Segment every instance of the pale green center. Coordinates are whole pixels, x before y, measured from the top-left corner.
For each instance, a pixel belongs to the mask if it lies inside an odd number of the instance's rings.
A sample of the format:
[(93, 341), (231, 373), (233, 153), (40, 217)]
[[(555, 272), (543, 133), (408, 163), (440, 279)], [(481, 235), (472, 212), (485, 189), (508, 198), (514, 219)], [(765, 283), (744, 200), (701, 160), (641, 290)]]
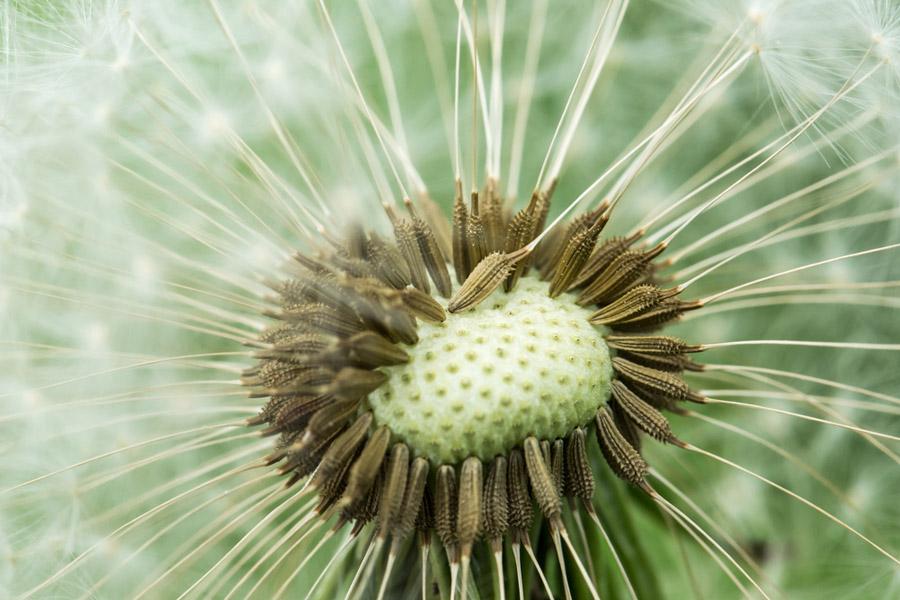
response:
[(547, 284), (532, 278), (523, 278), (511, 294), (499, 290), (473, 310), (449, 315), (444, 324), (419, 323), (419, 343), (407, 348), (411, 360), (406, 364), (384, 369), (390, 379), (368, 398), (378, 424), (386, 424), (417, 455), (428, 457), (435, 465), (456, 463), (472, 455), (486, 460), (509, 451), (529, 435), (548, 440), (567, 435), (572, 429), (588, 422), (609, 396), (612, 371), (609, 353), (600, 330), (586, 321), (591, 311), (578, 306), (568, 293), (553, 300), (547, 296)]

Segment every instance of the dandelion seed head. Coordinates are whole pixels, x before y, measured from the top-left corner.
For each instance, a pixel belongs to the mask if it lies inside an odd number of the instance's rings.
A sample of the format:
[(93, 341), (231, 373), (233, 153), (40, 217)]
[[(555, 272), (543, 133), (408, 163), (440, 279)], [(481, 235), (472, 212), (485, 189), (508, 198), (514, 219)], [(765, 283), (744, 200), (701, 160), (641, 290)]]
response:
[[(572, 563), (627, 548), (643, 551), (637, 596), (731, 597), (736, 589), (689, 535), (707, 529), (715, 540), (766, 588), (810, 592), (805, 571), (822, 560), (819, 525), (776, 503), (777, 491), (746, 474), (681, 462), (664, 413), (695, 390), (747, 386), (746, 407), (698, 407), (671, 422), (679, 437), (754, 468), (850, 521), (858, 516), (791, 462), (737, 435), (745, 429), (819, 467), (837, 454), (866, 466), (885, 458), (846, 428), (814, 435), (811, 423), (763, 410), (773, 407), (879, 428), (884, 413), (812, 405), (859, 401), (856, 394), (748, 369), (761, 366), (807, 373), (892, 394), (891, 354), (812, 347), (711, 349), (708, 372), (681, 353), (645, 354), (658, 331), (611, 331), (600, 321), (626, 322), (635, 306), (683, 282), (708, 256), (734, 258), (690, 288), (700, 298), (791, 267), (858, 250), (897, 227), (888, 214), (857, 228), (854, 220), (897, 205), (884, 159), (845, 181), (882, 191), (785, 229), (825, 225), (831, 234), (765, 245), (766, 235), (833, 200), (831, 187), (806, 195), (802, 209), (763, 213), (740, 226), (740, 219), (869, 155), (897, 145), (895, 73), (886, 67), (818, 119), (810, 132), (850, 141), (839, 165), (824, 165), (819, 137), (803, 135), (742, 181), (753, 161), (718, 181), (711, 178), (820, 110), (857, 71), (894, 63), (896, 32), (887, 1), (857, 20), (832, 17), (837, 1), (686, 1), (687, 13), (712, 25), (697, 42), (684, 18), (658, 19), (648, 3), (630, 2), (621, 33), (605, 25), (613, 49), (564, 157), (556, 199), (535, 234), (617, 158), (667, 117), (695, 72), (683, 68), (695, 49), (700, 69), (735, 34), (718, 68), (741, 67), (698, 103), (652, 157), (624, 163), (609, 179), (642, 162), (592, 252), (706, 184), (694, 197), (649, 227), (658, 242), (693, 208), (711, 204), (639, 278), (578, 301), (589, 281), (566, 281), (558, 260), (582, 219), (605, 197), (603, 187), (550, 230), (525, 267), (505, 263), (454, 314), (446, 309), (488, 250), (512, 252), (531, 239), (482, 241), (483, 220), (459, 229), (476, 241), (458, 261), (447, 230), (440, 262), (425, 229), (404, 229), (380, 210), (386, 202), (400, 220), (446, 218), (454, 192), (440, 133), (452, 128), (455, 7), (452, 3), (371, 3), (400, 92), (395, 124), (370, 39), (353, 7), (324, 2), (362, 90), (355, 95), (318, 7), (308, 3), (38, 0), (10, 5), (16, 19), (4, 92), (11, 118), (3, 142), (13, 158), (0, 204), (0, 306), (4, 361), (0, 450), (13, 456), (2, 486), (67, 469), (0, 498), (0, 557), (8, 547), (13, 567), (0, 567), (0, 595), (19, 596), (87, 552), (87, 558), (34, 596), (175, 597), (194, 584), (198, 597), (262, 596), (308, 590), (336, 545), (311, 550), (326, 522), (298, 510), (316, 492), (320, 513), (355, 528), (349, 554), (328, 568), (333, 591), (345, 592), (357, 566), (366, 589), (383, 576), (387, 597), (408, 595), (416, 572), (384, 574), (385, 545), (360, 564), (369, 537), (441, 538), (419, 549), (460, 565), (456, 534), (474, 539), (473, 578), (456, 578), (486, 598), (482, 543), (470, 517), (485, 507), (482, 537), (489, 548), (531, 547), (557, 598), (564, 583), (589, 582)], [(893, 325), (891, 288), (843, 293), (872, 274), (894, 278), (887, 252), (861, 262), (838, 261), (728, 295), (673, 325), (672, 333), (697, 342), (773, 337), (845, 339), (836, 322), (862, 340), (891, 340)], [(522, 91), (524, 55), (541, 41), (533, 106), (524, 128), (523, 191), (537, 170), (605, 2), (586, 12), (582, 3), (551, 3), (539, 40), (528, 21), (538, 4), (508, 3), (500, 85), (503, 169)], [(735, 537), (735, 548), (692, 511), (700, 526), (663, 528), (655, 506), (623, 491), (614, 476), (670, 494), (647, 471), (646, 458)], [(534, 520), (502, 531), (496, 477), (528, 451), (516, 492), (534, 509)], [(891, 496), (873, 483), (897, 476), (860, 467), (836, 483), (880, 519)], [(518, 300), (534, 285), (543, 286), (534, 305), (579, 313), (579, 325), (563, 329), (529, 310), (478, 322), (497, 302)], [(577, 342), (619, 336), (590, 394), (575, 387), (591, 368), (569, 368), (567, 356), (583, 362)], [(391, 505), (420, 509), (401, 483), (411, 480), (416, 457), (428, 456), (420, 519), (400, 526)], [(588, 527), (585, 544), (569, 529), (576, 550), (555, 558), (548, 538), (569, 522), (572, 506)], [(776, 293), (749, 294), (761, 286), (811, 282), (837, 285), (782, 302)], [(479, 14), (479, 55), (491, 86), (492, 1)], [(472, 86), (463, 62), (460, 99), (463, 155), (468, 153)], [(765, 582), (739, 555), (760, 539)], [(504, 225), (529, 199), (493, 198)], [(215, 479), (266, 455), (286, 479), (253, 468)], [(587, 517), (592, 503), (612, 538), (607, 548)], [(664, 260), (708, 233), (714, 236), (669, 267)], [(250, 494), (281, 491), (284, 480), (298, 485), (251, 509)], [(642, 238), (616, 251), (629, 260), (653, 247)], [(677, 557), (681, 546), (701, 589), (693, 590)], [(408, 210), (388, 163), (395, 162), (414, 210)], [(696, 420), (708, 408), (737, 432)], [(435, 348), (436, 332), (453, 332), (454, 349)], [(541, 585), (526, 559), (526, 597)], [(507, 597), (515, 597), (516, 571), (505, 567)], [(421, 581), (433, 586), (441, 576), (429, 562)], [(449, 473), (454, 481), (439, 495), (433, 482)], [(435, 11), (436, 36), (418, 21)], [(624, 595), (624, 582), (612, 576), (603, 585)], [(613, 270), (599, 281), (636, 267), (625, 259)], [(382, 129), (370, 122), (358, 96), (364, 97)], [(842, 551), (854, 537), (835, 526)], [(153, 509), (198, 485), (158, 515)], [(409, 153), (394, 142), (401, 128), (408, 139)], [(496, 364), (478, 348), (507, 353)], [(735, 372), (714, 370), (715, 363), (736, 363)], [(233, 48), (210, 7), (234, 36)], [(295, 516), (307, 523), (286, 536)], [(347, 221), (366, 226), (355, 239)], [(389, 138), (384, 154), (375, 131)], [(415, 413), (430, 402), (435, 414)], [(621, 396), (610, 399), (610, 378)]]

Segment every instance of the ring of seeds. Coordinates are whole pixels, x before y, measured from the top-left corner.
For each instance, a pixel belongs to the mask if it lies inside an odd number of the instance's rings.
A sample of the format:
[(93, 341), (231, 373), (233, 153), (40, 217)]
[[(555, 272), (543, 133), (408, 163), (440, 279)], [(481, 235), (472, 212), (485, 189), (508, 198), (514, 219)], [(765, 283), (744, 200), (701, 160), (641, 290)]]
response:
[(595, 478), (588, 455), (592, 428), (605, 463), (621, 479), (652, 493), (645, 479), (649, 469), (641, 454), (641, 436), (681, 446), (664, 414), (687, 402), (704, 402), (683, 380), (683, 372), (703, 368), (688, 357), (702, 348), (657, 331), (701, 303), (680, 300), (678, 289), (665, 289), (657, 279), (655, 263), (666, 247), (643, 245), (639, 236), (600, 238), (608, 217), (606, 205), (570, 220), (533, 245), (547, 219), (552, 191), (534, 194), (526, 207), (512, 215), (491, 186), (465, 202), (458, 188), (450, 220), (426, 197), (404, 217), (391, 210), (393, 240), (354, 225), (344, 237), (310, 253), (296, 254), (288, 280), (269, 282), (278, 307), (267, 314), (276, 322), (259, 337), (258, 364), (243, 374), (252, 396), (269, 399), (250, 424), (279, 437), (267, 462), (277, 465), (289, 485), (306, 479), (319, 496), (317, 511), (324, 519), (337, 515), (337, 528), (351, 522), (355, 535), (373, 521), (380, 539), (392, 538), (394, 548), (416, 530), (423, 545), (436, 533), (452, 561), (467, 564), (474, 543), (481, 537), (495, 548), (505, 539), (527, 545), (536, 507), (555, 535), (565, 531), (561, 517), (563, 499), (580, 500), (590, 512)]

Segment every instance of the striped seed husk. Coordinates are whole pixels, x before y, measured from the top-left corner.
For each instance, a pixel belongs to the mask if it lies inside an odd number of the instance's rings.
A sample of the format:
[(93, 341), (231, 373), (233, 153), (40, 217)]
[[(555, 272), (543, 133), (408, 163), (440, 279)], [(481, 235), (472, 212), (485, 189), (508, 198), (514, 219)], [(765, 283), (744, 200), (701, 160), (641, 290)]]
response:
[(474, 268), (448, 305), (448, 311), (452, 313), (461, 311), (476, 306), (494, 292), (510, 273), (516, 262), (527, 254), (527, 250), (520, 250), (510, 254), (496, 252), (489, 255)]
[(490, 540), (500, 540), (506, 533), (509, 527), (509, 513), (507, 485), (507, 460), (505, 456), (500, 455), (495, 457), (488, 472), (484, 487), (483, 503), (482, 526), (485, 536)]
[(648, 472), (648, 466), (637, 451), (626, 439), (615, 424), (613, 417), (608, 408), (604, 407), (598, 411), (595, 418), (597, 439), (605, 459), (610, 468), (622, 479), (638, 486), (642, 485)]
[(466, 556), (471, 553), (471, 549), (481, 530), (481, 523), (483, 500), (483, 468), (480, 459), (473, 457), (469, 457), (463, 462), (460, 470), (456, 529), (461, 555)]

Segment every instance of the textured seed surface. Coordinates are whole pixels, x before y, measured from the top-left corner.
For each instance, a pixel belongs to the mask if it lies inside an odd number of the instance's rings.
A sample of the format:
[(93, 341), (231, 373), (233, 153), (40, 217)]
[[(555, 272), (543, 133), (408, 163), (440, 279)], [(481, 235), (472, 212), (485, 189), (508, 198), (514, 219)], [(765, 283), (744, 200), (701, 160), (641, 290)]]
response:
[(487, 462), (517, 445), (528, 435), (549, 440), (565, 436), (574, 428), (591, 420), (597, 409), (609, 397), (612, 372), (609, 354), (601, 330), (586, 322), (591, 311), (577, 306), (569, 293), (552, 300), (547, 295), (547, 284), (525, 276), (512, 294), (498, 290), (473, 310), (451, 315), (442, 323), (419, 322), (419, 343), (404, 348), (410, 357), (407, 364), (383, 368), (389, 379), (368, 397), (377, 424), (388, 425), (396, 436), (409, 445), (413, 455), (425, 456), (435, 464), (455, 464), (472, 454)]

